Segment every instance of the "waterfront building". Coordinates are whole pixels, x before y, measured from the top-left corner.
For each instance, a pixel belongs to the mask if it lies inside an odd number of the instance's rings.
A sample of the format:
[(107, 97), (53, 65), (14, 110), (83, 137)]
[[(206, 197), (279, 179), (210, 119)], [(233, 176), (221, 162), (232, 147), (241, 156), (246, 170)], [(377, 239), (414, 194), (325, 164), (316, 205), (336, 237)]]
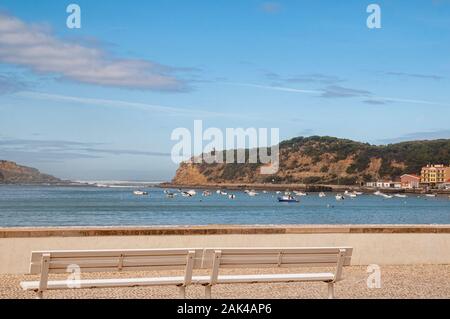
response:
[(421, 178), (420, 183), (431, 187), (437, 186), (444, 183), (449, 179), (450, 179), (450, 167), (441, 164), (437, 165), (430, 165), (430, 164), (425, 167), (422, 168), (421, 173)]
[(400, 177), (401, 183), (401, 188), (408, 189), (412, 189), (419, 188), (420, 186), (420, 182), (421, 178), (419, 176), (411, 174), (405, 174)]

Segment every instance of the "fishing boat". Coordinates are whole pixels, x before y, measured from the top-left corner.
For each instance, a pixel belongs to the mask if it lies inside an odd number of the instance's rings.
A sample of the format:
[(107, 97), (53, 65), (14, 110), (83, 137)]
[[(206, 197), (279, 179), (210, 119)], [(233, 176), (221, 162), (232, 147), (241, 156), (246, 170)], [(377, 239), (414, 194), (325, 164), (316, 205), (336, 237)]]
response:
[(148, 192), (137, 190), (133, 192), (134, 195), (139, 196), (147, 196), (148, 194)]
[(322, 198), (326, 197), (326, 194), (324, 192), (320, 192), (319, 195), (320, 198)]
[(407, 198), (407, 195), (403, 194), (395, 194), (394, 196), (398, 198)]
[(278, 197), (278, 201), (280, 202), (293, 203), (298, 203), (299, 201), (299, 200), (290, 195), (288, 195), (286, 196)]
[(345, 198), (342, 194), (338, 194), (335, 196), (336, 200), (341, 201), (341, 200), (345, 200)]
[(382, 197), (386, 199), (391, 199), (394, 197), (392, 195), (384, 194), (382, 194)]
[(425, 194), (426, 198), (427, 197), (433, 198), (438, 196), (435, 194)]
[(228, 194), (227, 192), (222, 191), (221, 190), (220, 195), (225, 196), (229, 195)]
[(352, 192), (357, 195), (359, 196), (364, 194), (362, 193), (364, 192), (359, 192), (355, 191), (356, 192)]

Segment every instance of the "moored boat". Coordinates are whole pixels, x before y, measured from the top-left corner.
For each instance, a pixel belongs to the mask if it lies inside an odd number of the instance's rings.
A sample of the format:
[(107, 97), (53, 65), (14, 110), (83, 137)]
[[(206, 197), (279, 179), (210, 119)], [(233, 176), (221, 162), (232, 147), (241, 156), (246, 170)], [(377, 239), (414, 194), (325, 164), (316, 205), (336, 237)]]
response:
[(278, 201), (281, 202), (294, 203), (298, 203), (299, 201), (299, 200), (290, 195), (285, 195), (287, 196), (278, 197)]
[(139, 196), (147, 196), (148, 194), (149, 193), (144, 191), (138, 190), (137, 190), (133, 192), (134, 195)]

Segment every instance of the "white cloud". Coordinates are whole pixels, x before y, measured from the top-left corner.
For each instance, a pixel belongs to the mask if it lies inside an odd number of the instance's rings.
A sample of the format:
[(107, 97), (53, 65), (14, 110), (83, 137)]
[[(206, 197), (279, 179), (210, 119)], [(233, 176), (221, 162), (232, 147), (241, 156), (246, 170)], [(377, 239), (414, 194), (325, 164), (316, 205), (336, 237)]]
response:
[(116, 87), (150, 90), (177, 91), (186, 89), (186, 83), (175, 76), (177, 69), (155, 63), (147, 60), (122, 58), (114, 57), (100, 48), (90, 47), (77, 43), (62, 40), (53, 35), (48, 29), (27, 24), (15, 17), (0, 12), (0, 62), (26, 67), (39, 74), (50, 74), (60, 78), (76, 81), (83, 83)]

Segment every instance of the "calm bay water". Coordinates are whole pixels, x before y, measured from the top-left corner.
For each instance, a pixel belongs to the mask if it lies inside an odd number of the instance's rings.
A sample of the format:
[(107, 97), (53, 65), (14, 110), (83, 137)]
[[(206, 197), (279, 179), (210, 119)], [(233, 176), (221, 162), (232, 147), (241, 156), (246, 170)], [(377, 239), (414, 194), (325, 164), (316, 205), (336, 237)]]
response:
[(335, 200), (334, 194), (329, 193), (326, 198), (320, 198), (315, 193), (300, 198), (301, 202), (297, 204), (278, 203), (276, 194), (271, 192), (254, 197), (250, 197), (242, 192), (233, 192), (237, 197), (234, 201), (215, 193), (210, 197), (202, 197), (201, 193), (195, 197), (189, 198), (178, 196), (173, 199), (167, 199), (162, 189), (154, 188), (146, 189), (151, 196), (138, 197), (132, 194), (133, 189), (127, 188), (59, 187), (25, 186), (0, 186), (0, 227), (27, 226), (119, 226), (189, 225), (234, 224), (260, 225), (277, 224), (450, 224), (450, 199), (446, 196), (427, 198), (411, 195), (405, 199), (396, 198), (386, 199), (372, 195), (365, 195), (339, 202)]

